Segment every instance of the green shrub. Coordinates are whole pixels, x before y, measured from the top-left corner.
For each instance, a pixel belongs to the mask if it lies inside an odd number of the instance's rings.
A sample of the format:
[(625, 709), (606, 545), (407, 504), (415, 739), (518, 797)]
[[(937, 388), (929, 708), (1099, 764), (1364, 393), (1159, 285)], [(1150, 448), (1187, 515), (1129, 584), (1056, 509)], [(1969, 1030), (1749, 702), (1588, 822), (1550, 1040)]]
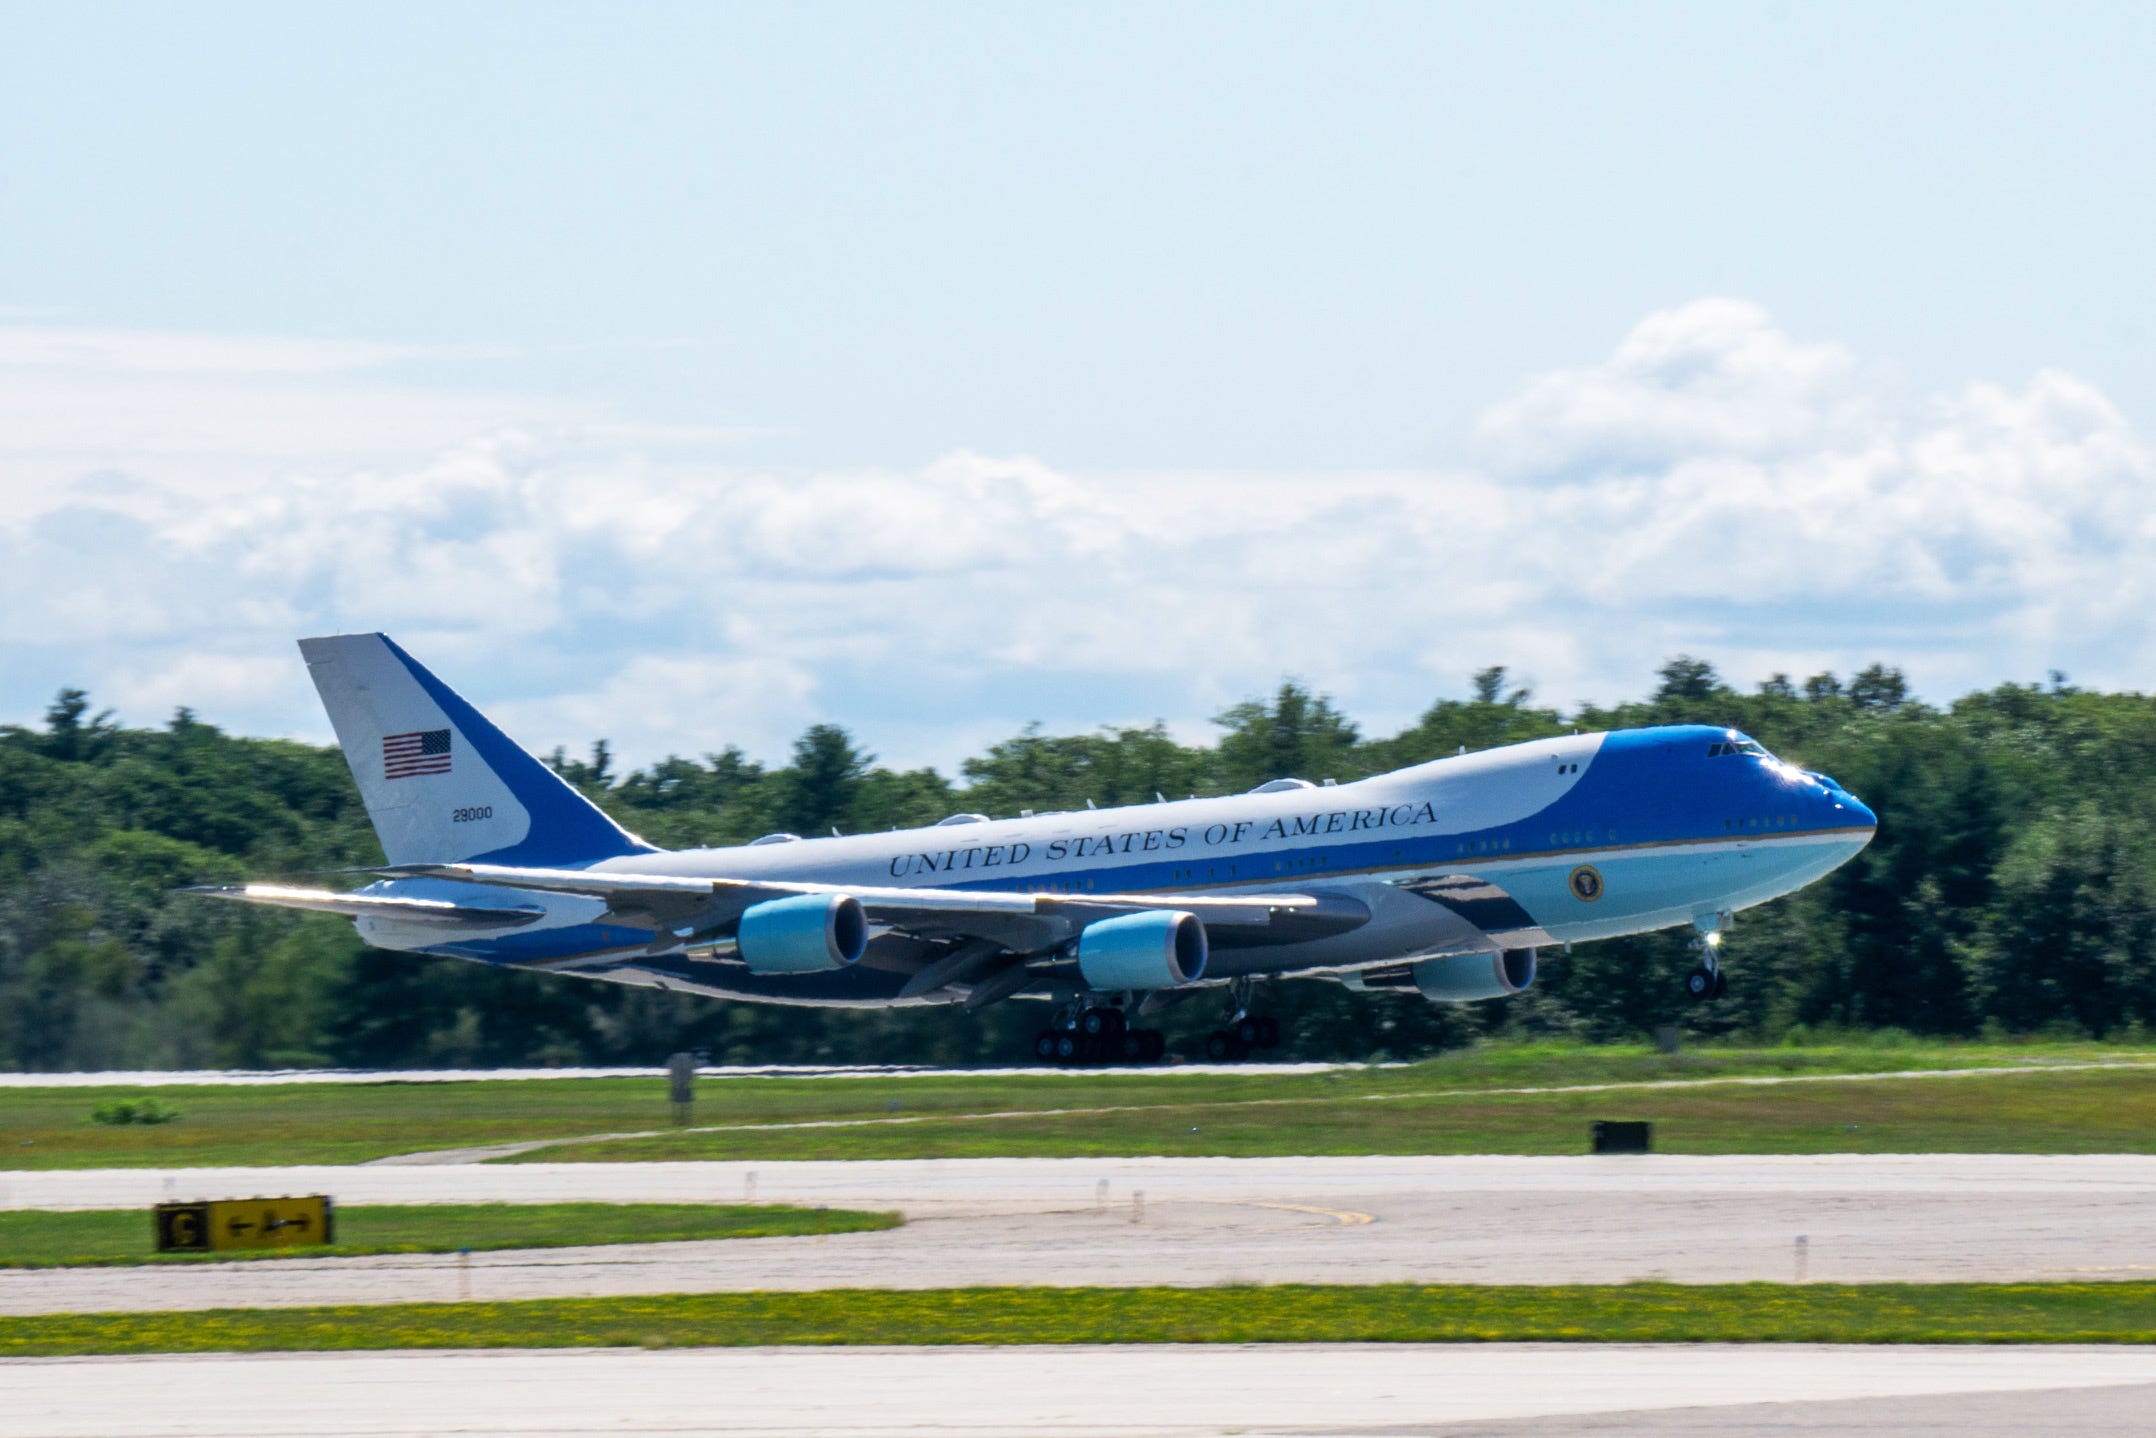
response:
[(108, 1101), (94, 1110), (91, 1116), (93, 1122), (104, 1125), (159, 1124), (171, 1122), (181, 1117), (181, 1112), (151, 1097), (136, 1099), (118, 1099)]

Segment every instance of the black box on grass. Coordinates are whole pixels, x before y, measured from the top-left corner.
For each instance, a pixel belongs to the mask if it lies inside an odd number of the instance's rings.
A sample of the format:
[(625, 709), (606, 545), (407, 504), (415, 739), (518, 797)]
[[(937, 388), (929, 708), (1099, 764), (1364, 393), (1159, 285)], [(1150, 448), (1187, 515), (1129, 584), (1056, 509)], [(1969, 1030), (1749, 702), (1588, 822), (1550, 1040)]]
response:
[(1591, 1127), (1592, 1139), (1592, 1152), (1596, 1154), (1644, 1154), (1652, 1151), (1652, 1123), (1643, 1121), (1594, 1121)]

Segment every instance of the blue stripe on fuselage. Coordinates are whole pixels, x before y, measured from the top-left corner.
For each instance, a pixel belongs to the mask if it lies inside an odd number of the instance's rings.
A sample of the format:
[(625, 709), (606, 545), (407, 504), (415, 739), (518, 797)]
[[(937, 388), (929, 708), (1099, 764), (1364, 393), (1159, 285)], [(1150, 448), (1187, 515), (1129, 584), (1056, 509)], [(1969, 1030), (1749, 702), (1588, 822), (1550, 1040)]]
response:
[[(1780, 761), (1740, 754), (1709, 757), (1709, 748), (1730, 739), (1735, 731), (1707, 726), (1676, 726), (1609, 733), (1569, 788), (1543, 809), (1518, 821), (1473, 831), (1427, 834), (1395, 829), (1377, 837), (1258, 851), (1215, 850), (1060, 870), (1053, 879), (984, 877), (922, 888), (1119, 893), (1249, 888), (1286, 889), (1354, 876), (1452, 869), (1465, 872), (1555, 867), (1557, 882), (1534, 881), (1519, 897), (1534, 910), (1562, 900), (1562, 875), (1577, 864), (1633, 862), (1662, 848), (1868, 831), (1877, 821), (1856, 798)], [(428, 951), (512, 963), (566, 957), (640, 941), (633, 931), (582, 923), (442, 946)], [(1340, 787), (1343, 812), (1434, 797), (1440, 825), (1447, 805), (1441, 771), (1422, 783), (1371, 781), (1380, 788)], [(1622, 898), (1595, 912), (1598, 927), (1620, 924), (1634, 908)], [(1680, 882), (1681, 871), (1656, 862), (1656, 891)]]
[[(1483, 829), (1435, 834), (1389, 831), (1386, 837), (1243, 853), (1216, 849), (1184, 857), (1061, 871), (1052, 886), (1041, 880), (969, 879), (946, 887), (977, 890), (1046, 888), (1056, 892), (1139, 892), (1224, 886), (1281, 886), (1306, 879), (1574, 856), (1584, 863), (1603, 853), (1689, 843), (1726, 842), (1870, 829), (1876, 822), (1869, 808), (1780, 761), (1745, 755), (1707, 756), (1711, 745), (1728, 740), (1734, 731), (1708, 726), (1672, 726), (1607, 734), (1595, 758), (1585, 761), (1579, 781), (1551, 805), (1519, 821)], [(1434, 796), (1442, 823), (1446, 800), (1440, 783), (1418, 793)], [(1345, 800), (1361, 797), (1352, 786), (1337, 790)], [(1344, 813), (1373, 806), (1347, 802)]]

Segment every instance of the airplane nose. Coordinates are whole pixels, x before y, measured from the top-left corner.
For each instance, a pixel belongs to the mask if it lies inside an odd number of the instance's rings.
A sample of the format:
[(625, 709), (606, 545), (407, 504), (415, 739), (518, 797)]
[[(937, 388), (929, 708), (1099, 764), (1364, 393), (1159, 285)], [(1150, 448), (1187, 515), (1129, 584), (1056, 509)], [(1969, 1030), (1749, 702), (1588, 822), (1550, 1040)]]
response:
[(1832, 777), (1816, 771), (1808, 771), (1806, 775), (1812, 784), (1814, 810), (1819, 816), (1819, 828), (1875, 830), (1878, 821), (1875, 812)]
[(1878, 821), (1875, 812), (1852, 793), (1830, 780), (1822, 782), (1818, 805), (1824, 812), (1825, 826), (1838, 829), (1875, 829)]

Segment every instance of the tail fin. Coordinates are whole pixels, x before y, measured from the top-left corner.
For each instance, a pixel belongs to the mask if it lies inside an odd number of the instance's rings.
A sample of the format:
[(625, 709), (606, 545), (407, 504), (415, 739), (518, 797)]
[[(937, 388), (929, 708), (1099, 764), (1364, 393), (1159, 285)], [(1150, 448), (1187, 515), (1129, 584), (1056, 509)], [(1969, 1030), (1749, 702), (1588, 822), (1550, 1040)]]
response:
[(382, 633), (301, 639), (300, 647), (390, 865), (465, 861), (558, 866), (653, 850), (620, 827), (557, 775), (516, 745), (482, 715)]

